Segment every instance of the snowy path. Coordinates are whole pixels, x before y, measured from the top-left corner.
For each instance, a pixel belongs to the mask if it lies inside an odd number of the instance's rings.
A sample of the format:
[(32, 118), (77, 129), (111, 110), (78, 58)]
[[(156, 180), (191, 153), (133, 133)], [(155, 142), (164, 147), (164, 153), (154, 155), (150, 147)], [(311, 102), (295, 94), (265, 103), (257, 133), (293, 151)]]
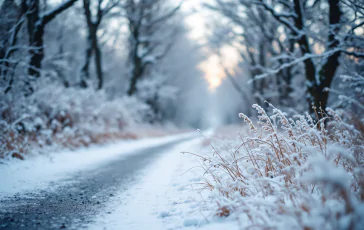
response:
[(181, 154), (182, 151), (190, 150), (193, 151), (200, 151), (202, 140), (199, 138), (192, 141), (182, 143), (177, 145), (155, 163), (144, 169), (140, 174), (141, 179), (125, 190), (121, 188), (109, 204), (99, 216), (91, 223), (87, 224), (87, 229), (97, 230), (101, 229), (112, 230), (126, 229), (139, 230), (147, 230), (181, 229), (192, 230), (190, 229), (208, 230), (219, 230), (224, 229), (235, 230), (239, 229), (237, 223), (233, 221), (224, 221), (220, 219), (210, 219), (213, 215), (212, 210), (206, 210), (205, 205), (201, 205), (201, 195), (197, 190), (195, 185), (201, 182), (201, 175), (199, 170), (193, 170), (195, 166), (199, 165), (195, 158), (187, 154)]
[[(189, 166), (181, 151), (189, 149), (202, 141), (198, 139), (187, 143), (183, 143), (176, 146), (167, 154), (158, 160), (155, 164), (151, 165), (142, 171), (140, 175), (141, 179), (133, 185), (125, 192), (121, 188), (114, 200), (109, 205), (103, 215), (100, 215), (88, 228), (93, 229), (162, 229), (183, 227), (189, 220), (185, 220), (188, 211), (193, 202), (190, 196), (194, 194), (190, 192), (192, 188), (188, 186), (184, 188), (184, 182), (178, 180), (185, 170), (184, 165)], [(193, 219), (189, 221), (194, 224), (199, 219)], [(184, 209), (187, 205), (188, 209)]]
[[(197, 134), (185, 134), (167, 138), (153, 139), (115, 145), (108, 147), (85, 150), (78, 153), (67, 153), (54, 155), (51, 163), (48, 157), (48, 162), (42, 157), (17, 164), (5, 165), (0, 165), (0, 178), (1, 182), (0, 193), (0, 229), (57, 229), (65, 227), (69, 229), (77, 229), (85, 227), (99, 226), (96, 217), (106, 213), (112, 216), (117, 214), (116, 212), (108, 211), (120, 195), (131, 194), (127, 190), (134, 184), (138, 184), (143, 177), (141, 172), (148, 172), (149, 167), (155, 168), (155, 161), (159, 162), (159, 159), (163, 159), (181, 155), (179, 149), (174, 147), (179, 143), (186, 143), (196, 138)], [(137, 204), (135, 204), (135, 212), (129, 212), (130, 216), (140, 212)], [(154, 183), (165, 182), (154, 177)], [(142, 191), (147, 198), (151, 191)], [(133, 195), (126, 200), (134, 202)], [(157, 176), (161, 170), (156, 170)]]

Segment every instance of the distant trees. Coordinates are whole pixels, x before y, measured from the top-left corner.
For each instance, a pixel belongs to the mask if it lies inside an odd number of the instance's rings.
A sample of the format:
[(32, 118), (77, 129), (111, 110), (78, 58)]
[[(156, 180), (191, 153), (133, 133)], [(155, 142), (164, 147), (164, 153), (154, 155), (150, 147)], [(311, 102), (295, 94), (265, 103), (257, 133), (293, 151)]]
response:
[(176, 23), (173, 19), (181, 5), (174, 6), (170, 2), (163, 0), (127, 0), (124, 7), (129, 31), (128, 46), (128, 59), (129, 75), (130, 81), (128, 85), (127, 94), (131, 96), (135, 95), (139, 97), (151, 107), (154, 113), (156, 120), (162, 120), (163, 115), (161, 102), (165, 99), (160, 97), (166, 97), (173, 98), (174, 90), (169, 86), (164, 78), (162, 69), (159, 65), (161, 61), (168, 53), (172, 47), (176, 42), (177, 37), (181, 27), (180, 22)]
[[(248, 0), (215, 0), (215, 4), (208, 5), (209, 8), (220, 13), (233, 24), (233, 28), (240, 27), (239, 36), (240, 40), (233, 40), (240, 45), (242, 57), (248, 65), (252, 67), (252, 76), (257, 83), (253, 84), (253, 88), (257, 89), (257, 84), (269, 76), (275, 76), (278, 81), (281, 98), (286, 98), (292, 89), (291, 84), (293, 76), (303, 72), (309, 107), (320, 107), (325, 110), (327, 106), (329, 93), (326, 89), (330, 87), (340, 65), (341, 54), (346, 54), (346, 58), (363, 58), (363, 39), (358, 28), (363, 27), (363, 4), (357, 1), (345, 0), (320, 1), (282, 0), (267, 1), (263, 0), (256, 1)], [(265, 87), (258, 84), (258, 88)], [(302, 67), (298, 66), (303, 63)]]
[[(169, 26), (170, 32), (166, 28), (172, 18), (179, 9), (179, 6), (172, 6), (171, 2), (156, 0), (127, 0), (123, 1), (115, 0), (110, 1), (102, 0), (82, 0), (82, 9), (86, 23), (86, 48), (84, 58), (84, 63), (82, 64), (79, 79), (79, 85), (83, 88), (88, 87), (88, 79), (90, 79), (90, 67), (92, 55), (94, 59), (95, 74), (97, 78), (97, 89), (101, 89), (104, 84), (104, 80), (102, 54), (99, 38), (101, 25), (105, 18), (112, 18), (113, 23), (120, 20), (124, 17), (129, 31), (127, 48), (131, 74), (127, 92), (130, 97), (136, 92), (137, 84), (150, 66), (155, 65), (157, 61), (162, 59), (171, 47), (173, 43), (173, 35), (175, 36), (176, 29)], [(33, 80), (39, 78), (42, 70), (42, 62), (44, 58), (44, 35), (46, 25), (63, 12), (72, 6), (78, 0), (67, 0), (58, 5), (47, 4), (38, 0), (23, 0), (19, 2), (9, 0), (5, 0), (0, 7), (2, 14), (0, 28), (2, 32), (1, 38), (0, 57), (0, 68), (3, 79), (10, 69), (11, 62), (9, 58), (18, 48), (14, 47), (17, 41), (19, 31), (23, 28), (27, 32), (29, 58), (28, 65), (28, 77), (24, 80), (25, 88), (25, 94), (30, 95), (34, 90), (32, 84)], [(9, 85), (5, 90), (7, 93), (11, 88), (13, 77), (8, 81)], [(54, 8), (49, 11), (45, 8)], [(67, 80), (64, 85), (68, 85)]]
[[(169, 2), (162, 0), (143, 0), (139, 1), (135, 0), (127, 0), (125, 7), (126, 17), (128, 22), (129, 34), (129, 61), (131, 70), (130, 71), (130, 82), (127, 93), (131, 96), (137, 91), (137, 82), (145, 75), (149, 67), (149, 72), (151, 72), (151, 66), (155, 65), (158, 61), (164, 57), (173, 44), (176, 31), (171, 27), (169, 27), (170, 31), (166, 31), (165, 29), (169, 19), (179, 10), (180, 6), (171, 7)], [(168, 35), (162, 34), (167, 33)]]
[[(14, 97), (28, 97), (30, 101), (43, 88), (53, 84), (66, 88), (76, 88), (92, 90), (90, 86), (96, 85), (95, 90), (103, 89), (101, 93), (107, 92), (109, 98), (121, 97), (125, 96), (132, 97), (152, 111), (149, 115), (148, 121), (152, 122), (156, 120), (161, 121), (167, 117), (171, 118), (175, 107), (174, 100), (178, 86), (173, 84), (177, 76), (171, 74), (174, 68), (178, 68), (183, 63), (173, 63), (171, 67), (162, 60), (167, 56), (179, 37), (187, 38), (181, 32), (184, 28), (183, 15), (176, 16), (181, 6), (174, 1), (156, 0), (67, 0), (57, 1), (23, 0), (17, 1), (5, 0), (0, 2), (0, 90), (10, 101)], [(184, 48), (179, 46), (174, 52)]]

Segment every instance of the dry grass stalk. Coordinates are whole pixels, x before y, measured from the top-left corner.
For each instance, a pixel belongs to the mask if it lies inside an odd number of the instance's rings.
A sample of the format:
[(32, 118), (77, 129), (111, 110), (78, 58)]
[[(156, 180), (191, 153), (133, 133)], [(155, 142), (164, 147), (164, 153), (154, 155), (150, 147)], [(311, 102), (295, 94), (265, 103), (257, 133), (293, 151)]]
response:
[[(258, 112), (257, 127), (245, 114), (240, 114), (253, 134), (244, 138), (240, 135), (240, 143), (237, 149), (231, 151), (231, 146), (210, 144), (213, 151), (212, 155), (203, 155), (193, 154), (202, 160), (201, 164), (205, 171), (205, 182), (204, 189), (210, 189), (217, 204), (216, 208), (218, 216), (239, 215), (246, 214), (250, 222), (250, 227), (259, 225), (265, 228), (280, 228), (276, 220), (282, 218), (290, 218), (292, 226), (302, 229), (316, 229), (323, 223), (322, 229), (338, 228), (349, 229), (356, 229), (361, 223), (364, 198), (364, 143), (363, 132), (344, 122), (337, 113), (332, 110), (316, 112), (319, 118), (317, 122), (307, 114), (303, 116), (288, 118), (286, 114), (269, 104), (273, 111), (273, 115), (269, 116), (260, 105), (252, 105)], [(328, 204), (337, 202), (338, 208), (333, 208)], [(309, 219), (317, 219), (317, 223), (310, 223)], [(265, 214), (256, 214), (263, 211)]]

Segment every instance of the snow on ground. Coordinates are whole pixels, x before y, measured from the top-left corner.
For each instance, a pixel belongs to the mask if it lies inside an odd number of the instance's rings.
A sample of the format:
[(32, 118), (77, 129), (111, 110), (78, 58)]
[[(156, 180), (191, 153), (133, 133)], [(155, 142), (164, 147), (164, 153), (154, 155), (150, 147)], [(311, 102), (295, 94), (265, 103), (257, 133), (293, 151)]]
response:
[(208, 209), (209, 205), (201, 203), (203, 194), (197, 191), (198, 183), (201, 182), (201, 171), (195, 167), (199, 165), (198, 161), (192, 155), (180, 153), (183, 151), (190, 150), (200, 151), (201, 145), (203, 139), (199, 138), (192, 141), (182, 143), (167, 152), (154, 164), (149, 166), (141, 172), (139, 180), (127, 188), (120, 188), (120, 193), (115, 196), (110, 202), (108, 207), (102, 211), (100, 215), (91, 226), (88, 226), (89, 229), (126, 229), (141, 230), (148, 229), (152, 230), (173, 229), (197, 229), (210, 230), (227, 229), (231, 230), (238, 229), (238, 223), (232, 220), (228, 221), (220, 218), (211, 218), (214, 214)]
[[(33, 158), (26, 161), (15, 161), (5, 165), (0, 165), (0, 200), (20, 193), (23, 197), (28, 192), (34, 192), (44, 189), (55, 189), (55, 182), (66, 179), (76, 172), (84, 169), (95, 168), (104, 163), (120, 157), (125, 157), (141, 149), (149, 148), (190, 137), (196, 136), (192, 141), (183, 141), (161, 154), (156, 161), (139, 172), (136, 179), (120, 186), (119, 193), (114, 195), (106, 206), (95, 219), (93, 223), (86, 228), (91, 229), (129, 229), (140, 230), (149, 229), (153, 230), (172, 229), (195, 229), (210, 230), (227, 229), (236, 230), (239, 225), (236, 221), (214, 217), (214, 212), (211, 208), (211, 204), (203, 203), (203, 198), (206, 194), (200, 193), (198, 189), (202, 174), (197, 159), (191, 155), (180, 153), (184, 151), (200, 152), (204, 141), (200, 135), (198, 138), (195, 132), (160, 138), (155, 138), (133, 141), (126, 141), (102, 147), (96, 147), (75, 151), (61, 152)], [(206, 135), (212, 135), (211, 130)]]
[(73, 173), (80, 170), (92, 167), (96, 167), (97, 165), (116, 158), (125, 157), (141, 149), (153, 147), (189, 137), (196, 136), (196, 133), (185, 133), (182, 134), (159, 138), (150, 138), (138, 140), (122, 141), (118, 143), (105, 146), (86, 148), (75, 151), (69, 151), (38, 156), (22, 161), (15, 159), (11, 161), (0, 165), (0, 179), (1, 183), (0, 190), (0, 199), (27, 192), (34, 192), (43, 189), (55, 188), (55, 183), (51, 183), (60, 180), (65, 179)]

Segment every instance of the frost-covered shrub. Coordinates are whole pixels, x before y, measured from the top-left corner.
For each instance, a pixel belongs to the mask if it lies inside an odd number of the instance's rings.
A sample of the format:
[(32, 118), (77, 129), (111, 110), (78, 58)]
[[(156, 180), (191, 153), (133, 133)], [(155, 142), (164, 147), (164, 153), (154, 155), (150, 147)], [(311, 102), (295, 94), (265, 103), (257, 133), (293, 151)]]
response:
[[(356, 73), (351, 75), (341, 75), (339, 79), (340, 79), (339, 87), (344, 90), (339, 91), (334, 89), (326, 89), (333, 93), (333, 95), (337, 96), (337, 100), (333, 103), (333, 107), (338, 108), (344, 109), (343, 113), (350, 110), (351, 114), (348, 114), (354, 117), (358, 117), (356, 113), (360, 113), (364, 112), (364, 76)], [(362, 123), (364, 123), (364, 119), (362, 117)]]
[(246, 115), (240, 114), (249, 128), (246, 133), (240, 134), (237, 140), (224, 140), (212, 145), (213, 155), (197, 155), (202, 159), (205, 181), (203, 188), (211, 191), (209, 199), (213, 201), (218, 216), (231, 216), (238, 219), (244, 229), (250, 227), (258, 229), (361, 229), (364, 225), (364, 139), (363, 134), (344, 121), (333, 110), (321, 111), (317, 122), (307, 114), (290, 118), (283, 112), (270, 105), (273, 110), (273, 115), (269, 116), (259, 105), (253, 105), (259, 114), (257, 124), (253, 123)]
[(153, 112), (150, 116), (149, 121), (162, 121), (168, 116), (168, 112), (171, 112), (171, 107), (173, 111), (173, 104), (176, 100), (177, 95), (178, 91), (177, 88), (167, 83), (163, 75), (153, 75), (149, 78), (143, 79), (138, 83), (138, 88), (137, 97), (141, 100), (147, 103), (152, 108)]
[(1, 127), (0, 134), (0, 157), (6, 157), (15, 153), (28, 153), (32, 147), (42, 147), (52, 145), (57, 145), (70, 147), (85, 146), (91, 143), (99, 143), (105, 140), (125, 134), (123, 133), (128, 126), (139, 124), (143, 122), (145, 117), (151, 113), (149, 106), (134, 97), (126, 97), (110, 99), (105, 92), (91, 89), (67, 88), (44, 80), (40, 85), (38, 89), (30, 96), (26, 97), (21, 93), (13, 93), (5, 95), (0, 99), (0, 123)]

